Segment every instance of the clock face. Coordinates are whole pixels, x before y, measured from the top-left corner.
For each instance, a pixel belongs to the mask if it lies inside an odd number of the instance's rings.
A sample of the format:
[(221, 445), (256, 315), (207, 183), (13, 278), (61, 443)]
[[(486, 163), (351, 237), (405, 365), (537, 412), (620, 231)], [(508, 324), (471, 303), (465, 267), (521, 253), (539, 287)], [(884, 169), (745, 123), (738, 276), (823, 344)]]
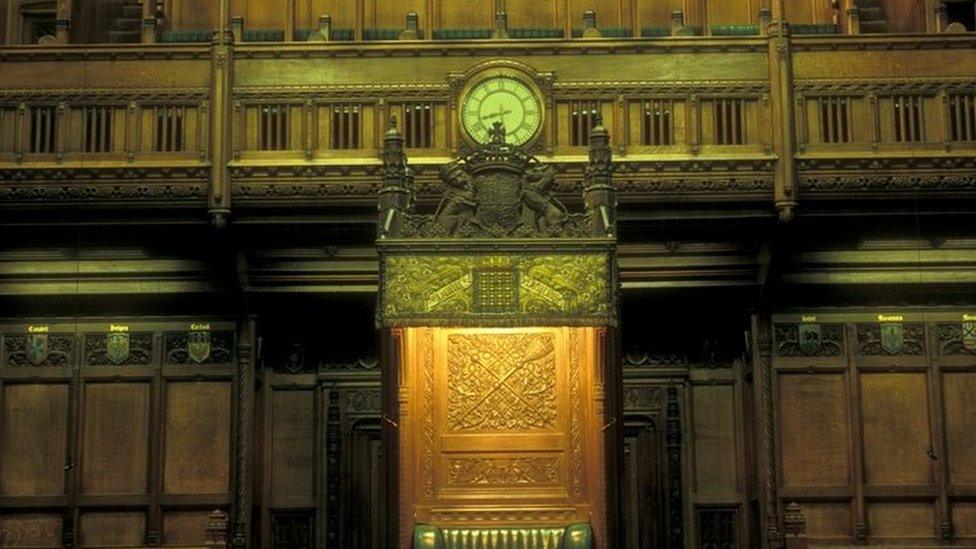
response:
[(474, 85), (463, 99), (461, 115), (462, 125), (469, 136), (478, 143), (490, 142), (490, 131), (495, 122), (501, 122), (504, 126), (506, 133), (505, 139), (507, 143), (521, 145), (527, 142), (537, 134), (542, 122), (542, 104), (534, 90), (517, 78), (499, 76), (486, 79)]

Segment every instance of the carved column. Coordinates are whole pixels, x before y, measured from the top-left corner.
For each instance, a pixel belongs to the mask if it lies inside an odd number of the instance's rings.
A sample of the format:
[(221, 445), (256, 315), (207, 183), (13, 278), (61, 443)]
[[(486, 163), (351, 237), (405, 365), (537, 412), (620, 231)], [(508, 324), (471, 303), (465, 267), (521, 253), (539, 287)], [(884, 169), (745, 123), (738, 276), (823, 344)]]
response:
[[(59, 44), (66, 44), (70, 42), (70, 26), (72, 6), (71, 0), (61, 0), (57, 2), (56, 21), (56, 42)], [(8, 17), (14, 17), (14, 14), (8, 14)]]
[(236, 388), (235, 480), (234, 501), (235, 516), (232, 541), (233, 547), (247, 547), (249, 539), (248, 521), (251, 511), (251, 490), (250, 457), (253, 444), (252, 427), (252, 406), (255, 381), (253, 363), (254, 319), (245, 317), (239, 328), (236, 350), (237, 363)]
[(671, 385), (666, 392), (666, 424), (665, 430), (668, 471), (668, 500), (667, 505), (668, 543), (670, 547), (677, 548), (684, 547), (684, 514), (681, 448), (682, 438), (680, 407), (678, 389)]
[(782, 546), (782, 535), (779, 524), (776, 464), (773, 379), (772, 364), (772, 347), (771, 326), (768, 316), (755, 315), (753, 325), (755, 336), (758, 364), (753, 368), (757, 375), (758, 425), (759, 477), (761, 484), (761, 499), (763, 507), (762, 522), (765, 533), (765, 547), (777, 548)]
[(221, 0), (218, 28), (214, 36), (211, 55), (211, 105), (210, 116), (211, 184), (208, 199), (208, 209), (213, 225), (219, 228), (226, 226), (231, 210), (231, 193), (228, 163), (231, 159), (233, 107), (232, 102), (233, 70), (233, 40), (230, 33), (229, 4), (230, 0)]
[(611, 238), (615, 237), (616, 231), (616, 198), (615, 189), (612, 182), (612, 150), (609, 144), (609, 134), (602, 122), (602, 117), (598, 115), (594, 127), (590, 130), (589, 141), (589, 161), (584, 173), (584, 186), (583, 195), (585, 207), (590, 217), (591, 236)]
[(382, 153), (383, 168), (382, 175), (383, 179), (382, 186), (379, 192), (379, 201), (378, 238), (395, 238), (400, 236), (401, 213), (409, 210), (411, 203), (410, 175), (404, 151), (404, 140), (397, 126), (396, 116), (391, 116), (388, 130), (385, 135)]
[(771, 118), (773, 131), (772, 140), (773, 151), (777, 156), (775, 175), (774, 202), (779, 213), (780, 221), (787, 222), (792, 219), (797, 202), (796, 191), (796, 169), (794, 156), (796, 147), (795, 126), (795, 111), (792, 80), (792, 66), (789, 27), (785, 21), (782, 7), (779, 8), (778, 16), (769, 29), (769, 43)]
[(326, 547), (338, 546), (341, 540), (340, 521), (340, 503), (341, 499), (340, 488), (341, 483), (340, 468), (341, 444), (341, 430), (338, 387), (332, 385), (328, 391), (328, 403), (326, 417), (326, 502)]

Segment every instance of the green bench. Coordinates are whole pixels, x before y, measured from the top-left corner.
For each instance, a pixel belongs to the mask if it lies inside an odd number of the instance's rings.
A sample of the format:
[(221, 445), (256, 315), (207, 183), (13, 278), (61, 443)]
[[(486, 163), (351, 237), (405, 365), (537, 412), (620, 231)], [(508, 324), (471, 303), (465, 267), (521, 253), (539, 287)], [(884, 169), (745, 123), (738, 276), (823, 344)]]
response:
[(414, 549), (480, 549), (484, 548), (503, 549), (590, 549), (592, 545), (592, 532), (588, 523), (578, 523), (563, 527), (522, 527), (470, 528), (440, 528), (436, 526), (423, 524), (417, 525), (414, 532)]

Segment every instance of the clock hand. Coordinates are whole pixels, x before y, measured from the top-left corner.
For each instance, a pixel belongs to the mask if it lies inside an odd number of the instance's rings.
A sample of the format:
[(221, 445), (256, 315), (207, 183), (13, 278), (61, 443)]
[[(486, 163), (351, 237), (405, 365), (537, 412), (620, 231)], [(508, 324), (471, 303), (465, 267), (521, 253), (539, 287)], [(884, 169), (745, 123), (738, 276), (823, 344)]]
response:
[(509, 114), (513, 111), (509, 110), (506, 110), (508, 111), (501, 111), (481, 117), (482, 120), (501, 117), (505, 115)]

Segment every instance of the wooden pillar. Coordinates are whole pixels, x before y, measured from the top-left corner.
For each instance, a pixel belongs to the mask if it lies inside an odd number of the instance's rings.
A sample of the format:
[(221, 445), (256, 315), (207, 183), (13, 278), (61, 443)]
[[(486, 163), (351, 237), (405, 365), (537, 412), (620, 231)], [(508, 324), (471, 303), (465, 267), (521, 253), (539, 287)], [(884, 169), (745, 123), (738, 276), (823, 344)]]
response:
[(211, 54), (211, 75), (210, 148), (212, 156), (211, 183), (208, 199), (208, 209), (212, 224), (219, 228), (226, 226), (231, 210), (230, 181), (228, 163), (231, 157), (232, 139), (233, 42), (230, 31), (230, 0), (220, 0), (220, 16)]
[[(56, 40), (58, 44), (65, 44), (69, 43), (70, 26), (71, 22), (72, 4), (72, 0), (62, 0), (57, 3), (56, 22)], [(14, 14), (8, 14), (9, 17)]]
[(252, 421), (254, 402), (254, 390), (255, 384), (253, 343), (255, 335), (255, 324), (253, 318), (245, 317), (241, 322), (238, 329), (236, 352), (237, 363), (236, 382), (236, 409), (234, 510), (235, 514), (232, 539), (232, 546), (239, 548), (251, 547), (249, 520), (251, 513), (251, 455), (253, 446)]
[(155, 4), (157, 0), (142, 0), (142, 30), (141, 41), (145, 44), (157, 43), (157, 21)]
[(789, 26), (785, 19), (783, 2), (780, 0), (774, 4), (773, 15), (774, 20), (769, 29), (769, 46), (771, 117), (773, 131), (772, 140), (772, 149), (777, 158), (774, 183), (774, 200), (781, 222), (788, 222), (792, 219), (797, 202), (796, 191), (796, 169), (794, 156), (796, 147), (794, 97), (793, 93), (791, 48)]
[(779, 523), (779, 516), (775, 435), (774, 382), (772, 362), (772, 327), (769, 315), (758, 314), (753, 317), (754, 348), (758, 351), (755, 354), (754, 370), (756, 374), (757, 428), (757, 451), (759, 458), (758, 479), (760, 484), (761, 522), (765, 535), (762, 542), (763, 548), (778, 548), (783, 546), (783, 538)]

